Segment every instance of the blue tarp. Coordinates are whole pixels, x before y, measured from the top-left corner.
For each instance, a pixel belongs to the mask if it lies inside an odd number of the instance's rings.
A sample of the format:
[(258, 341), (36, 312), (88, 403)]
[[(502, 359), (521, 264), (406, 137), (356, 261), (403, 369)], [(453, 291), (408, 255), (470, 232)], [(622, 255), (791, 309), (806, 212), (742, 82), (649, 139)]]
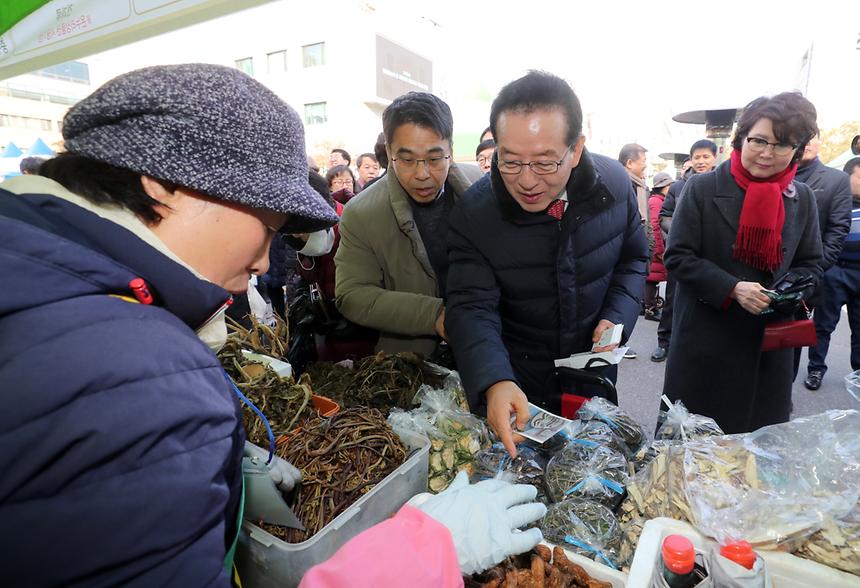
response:
[(40, 156), (53, 157), (54, 153), (52, 149), (40, 138), (37, 139), (30, 147), (27, 153), (28, 156)]
[(22, 151), (13, 143), (15, 142), (10, 142), (6, 147), (0, 156), (1, 157), (19, 157), (22, 155)]

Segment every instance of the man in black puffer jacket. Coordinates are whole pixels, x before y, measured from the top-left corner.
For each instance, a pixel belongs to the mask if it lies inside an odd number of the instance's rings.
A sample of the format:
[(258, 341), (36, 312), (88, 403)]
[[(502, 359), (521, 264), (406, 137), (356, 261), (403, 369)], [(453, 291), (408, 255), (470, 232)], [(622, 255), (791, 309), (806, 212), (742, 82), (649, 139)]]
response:
[[(648, 245), (629, 177), (617, 161), (586, 152), (581, 132), (582, 114), (578, 99), (564, 79), (542, 72), (532, 72), (502, 88), (491, 109), (491, 127), (498, 146), (490, 173), (472, 187), (451, 213), (449, 232), (449, 270), (446, 309), (446, 327), (473, 411), (483, 412), (512, 455), (516, 454), (509, 418), (515, 411), (519, 427), (528, 419), (528, 400), (558, 414), (562, 392), (572, 391), (566, 382), (555, 379), (553, 360), (590, 349), (604, 331), (616, 324), (624, 324), (624, 339), (628, 338), (636, 321), (644, 288)], [(615, 369), (605, 374), (614, 379)]]
[[(825, 166), (818, 157), (821, 145), (820, 136), (815, 136), (806, 146), (803, 156), (799, 162), (795, 179), (809, 186), (814, 194), (818, 210), (819, 227), (821, 232), (822, 250), (821, 268), (822, 274), (832, 267), (840, 257), (845, 239), (851, 227), (852, 209), (852, 197), (849, 176), (841, 170)], [(803, 382), (807, 389), (816, 390), (820, 387), (823, 374), (822, 370), (809, 369), (807, 379)], [(820, 287), (806, 303), (810, 311), (819, 304)], [(800, 364), (802, 348), (795, 348), (794, 375), (796, 379)], [(804, 313), (797, 318), (806, 318)]]

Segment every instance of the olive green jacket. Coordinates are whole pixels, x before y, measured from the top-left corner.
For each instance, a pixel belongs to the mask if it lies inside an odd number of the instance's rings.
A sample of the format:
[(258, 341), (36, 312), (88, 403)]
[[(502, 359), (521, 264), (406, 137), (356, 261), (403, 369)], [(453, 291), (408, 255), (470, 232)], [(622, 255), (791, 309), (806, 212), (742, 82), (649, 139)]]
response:
[[(438, 290), (437, 279), (412, 214), (409, 197), (392, 171), (351, 200), (344, 209), (340, 223), (340, 243), (335, 257), (336, 269), (336, 306), (343, 316), (355, 323), (381, 331), (377, 349), (386, 352), (413, 351), (429, 356), (434, 350), (438, 340), (435, 330), (435, 322), (443, 308), (442, 294)], [(475, 179), (452, 163), (445, 186), (458, 200)]]

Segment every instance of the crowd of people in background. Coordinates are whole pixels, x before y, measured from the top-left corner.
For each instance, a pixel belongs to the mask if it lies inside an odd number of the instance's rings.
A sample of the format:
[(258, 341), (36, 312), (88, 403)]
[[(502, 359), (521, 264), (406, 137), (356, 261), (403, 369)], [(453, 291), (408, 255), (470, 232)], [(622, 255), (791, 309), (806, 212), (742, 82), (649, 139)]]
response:
[[(613, 168), (585, 149), (576, 118), (578, 102), (556, 88), (540, 87), (549, 80), (534, 72), (522, 80), (524, 98), (514, 100), (514, 112), (559, 111), (559, 121), (532, 120), (541, 130), (554, 124), (571, 132), (559, 142), (566, 150), (545, 149), (535, 161), (549, 165), (558, 156), (555, 172), (542, 174), (536, 166), (505, 173), (506, 136), (493, 114), (475, 149), (475, 165), (452, 162), (453, 119), (446, 104), (431, 94), (413, 92), (395, 100), (386, 112), (374, 152), (360, 155), (352, 172), (350, 154), (340, 147), (330, 151), (325, 178), (330, 196), (341, 220), (332, 252), (316, 258), (296, 254), (295, 273), (311, 278), (304, 283), (323, 293), (328, 328), (315, 323), (316, 356), (331, 359), (353, 357), (357, 352), (411, 350), (439, 359), (441, 349), (463, 374), (474, 405), (486, 411), (499, 386), (507, 390), (505, 403), (515, 407), (522, 398), (559, 411), (559, 398), (582, 387), (565, 384), (551, 371), (552, 359), (585, 350), (591, 337), (578, 330), (607, 318), (606, 306), (609, 295), (623, 291), (644, 319), (657, 322), (657, 340), (649, 360), (659, 363), (693, 349), (709, 349), (709, 344), (690, 346), (689, 320), (675, 321), (675, 305), (697, 290), (677, 281), (684, 269), (671, 269), (672, 252), (678, 250), (680, 229), (671, 230), (677, 210), (692, 180), (716, 172), (720, 159), (716, 142), (705, 138), (694, 142), (678, 174), (661, 171), (648, 180), (648, 148), (636, 142), (623, 145), (616, 159), (627, 176), (626, 186), (608, 190), (615, 202), (625, 202), (629, 187), (646, 247), (641, 267), (623, 269), (624, 274), (645, 277), (642, 286), (613, 282), (621, 257), (603, 265), (605, 288), (568, 301), (565, 294), (581, 292), (583, 276), (588, 276), (588, 250), (608, 250), (594, 242), (569, 249), (564, 240), (597, 236), (581, 214), (570, 228), (562, 211), (559, 240), (547, 240), (535, 227), (505, 236), (506, 228), (533, 223), (535, 213), (546, 213), (552, 200), (569, 201), (576, 193), (567, 181), (591, 173), (604, 188), (615, 178)], [(770, 232), (780, 232), (781, 263), (757, 272), (732, 266), (727, 260), (701, 262), (707, 267), (720, 266), (723, 275), (765, 290), (784, 274), (799, 275), (791, 259), (801, 259), (813, 282), (823, 275), (821, 287), (810, 286), (804, 293), (805, 306), (791, 309), (798, 319), (815, 309), (818, 343), (810, 349), (805, 385), (811, 390), (819, 389), (826, 367), (824, 357), (842, 305), (852, 300), (855, 284), (851, 248), (852, 198), (860, 198), (848, 180), (856, 166), (846, 165), (845, 172), (825, 166), (817, 157), (820, 144), (814, 106), (801, 96), (787, 93), (772, 101), (761, 118), (775, 125), (767, 139), (773, 148), (763, 147), (764, 156), (791, 151), (783, 172), (812, 190), (812, 199), (801, 189), (790, 203), (816, 204), (800, 218), (783, 215)], [(749, 399), (775, 378), (771, 375), (739, 369), (737, 381), (722, 383)], [(674, 389), (696, 387), (688, 381), (675, 385), (677, 369), (701, 359), (681, 357), (668, 368), (666, 391), (690, 402), (711, 416), (720, 416), (718, 407), (701, 405)], [(780, 420), (787, 419), (791, 384), (799, 370), (802, 348), (795, 348), (792, 373), (786, 375), (780, 363)], [(501, 224), (494, 227), (492, 210), (480, 212), (458, 229), (459, 218), (483, 190), (493, 195), (490, 208), (501, 214)], [(822, 259), (813, 263), (812, 237), (804, 232), (804, 248), (797, 252), (793, 230), (817, 221)], [(743, 297), (719, 311), (722, 325), (731, 313), (754, 316), (756, 334), (765, 323)], [(346, 354), (330, 351), (337, 343), (334, 324), (360, 338), (361, 345), (344, 347)], [(512, 152), (519, 163), (533, 143), (546, 148), (548, 137), (526, 135)], [(759, 144), (742, 141), (754, 125), (739, 126), (732, 147), (738, 154)], [(631, 224), (616, 245), (629, 254), (629, 241), (635, 233)], [(749, 353), (758, 371), (774, 354)], [(736, 324), (727, 330), (754, 347), (761, 336), (741, 337)], [(460, 329), (459, 307), (478, 317)], [(492, 365), (492, 375), (473, 375), (473, 365)], [(852, 368), (860, 368), (860, 344), (852, 345)], [(853, 333), (860, 317), (853, 304), (848, 310)], [(709, 211), (709, 230), (719, 225), (718, 208)], [(506, 206), (510, 197), (526, 215), (521, 219)], [(673, 324), (684, 324), (679, 344), (673, 344)], [(686, 313), (698, 309), (704, 298), (699, 295), (697, 304), (682, 303)], [(625, 341), (637, 319), (625, 316)], [(480, 231), (487, 232), (488, 249), (480, 249)], [(692, 337), (712, 338), (711, 325)], [(763, 391), (764, 403), (773, 408), (775, 396)], [(734, 259), (737, 243), (720, 251)], [(726, 218), (729, 229), (738, 232), (738, 219)], [(547, 247), (532, 259), (527, 255), (545, 242)], [(742, 168), (744, 163), (726, 161), (722, 168)], [(520, 199), (514, 179), (527, 185)], [(624, 358), (635, 359), (638, 352), (628, 347)], [(548, 308), (546, 324), (539, 327), (543, 309)], [(614, 382), (615, 367), (602, 372)], [(571, 173), (557, 171), (572, 162)], [(466, 284), (461, 284), (460, 267), (464, 267)], [(505, 429), (501, 416), (491, 421)], [(789, 128), (804, 118), (803, 128)], [(295, 290), (286, 292), (287, 299), (295, 299)], [(723, 296), (731, 302), (733, 289)], [(693, 253), (703, 256), (702, 245)], [(504, 243), (516, 244), (509, 252)]]

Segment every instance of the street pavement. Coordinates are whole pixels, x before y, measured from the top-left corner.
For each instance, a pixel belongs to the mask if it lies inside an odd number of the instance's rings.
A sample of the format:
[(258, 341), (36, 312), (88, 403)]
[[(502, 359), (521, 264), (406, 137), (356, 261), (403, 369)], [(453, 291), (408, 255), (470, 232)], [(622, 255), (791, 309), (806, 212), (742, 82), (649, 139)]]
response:
[[(649, 435), (653, 434), (662, 392), (665, 364), (650, 362), (650, 356), (656, 345), (656, 335), (657, 323), (640, 317), (628, 345), (638, 353), (638, 359), (623, 360), (619, 366), (619, 375), (617, 386), (620, 406), (645, 427)], [(832, 336), (827, 361), (828, 369), (821, 388), (814, 392), (806, 389), (803, 384), (806, 374), (807, 352), (803, 350), (800, 371), (793, 387), (794, 411), (791, 418), (816, 414), (832, 409), (860, 409), (860, 403), (848, 394), (844, 386), (843, 377), (851, 372), (850, 359), (850, 332), (846, 315), (843, 308), (842, 319)], [(726, 369), (731, 369), (731, 365), (726, 365)]]

